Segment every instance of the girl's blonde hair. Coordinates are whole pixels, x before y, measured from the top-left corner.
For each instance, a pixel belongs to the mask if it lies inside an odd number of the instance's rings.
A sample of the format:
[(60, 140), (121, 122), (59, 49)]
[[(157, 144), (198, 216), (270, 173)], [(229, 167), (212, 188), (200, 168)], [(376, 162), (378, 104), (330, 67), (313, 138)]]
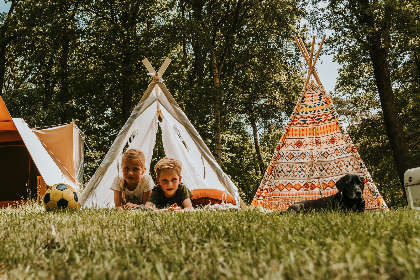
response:
[(159, 178), (161, 171), (166, 170), (174, 170), (177, 172), (178, 176), (181, 176), (182, 165), (180, 161), (172, 158), (170, 158), (165, 157), (158, 161), (159, 162), (155, 165), (154, 169), (157, 177)]
[(139, 161), (142, 167), (145, 167), (145, 157), (144, 153), (136, 149), (130, 149), (123, 153), (122, 160), (126, 159), (135, 160)]

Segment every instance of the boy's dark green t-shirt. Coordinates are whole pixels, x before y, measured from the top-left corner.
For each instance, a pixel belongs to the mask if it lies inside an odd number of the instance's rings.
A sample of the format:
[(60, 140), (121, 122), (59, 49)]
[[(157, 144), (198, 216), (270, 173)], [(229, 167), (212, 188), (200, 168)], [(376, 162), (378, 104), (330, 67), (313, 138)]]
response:
[(165, 196), (163, 191), (159, 185), (157, 185), (153, 188), (152, 193), (148, 200), (148, 202), (150, 202), (154, 204), (157, 208), (166, 208), (170, 206), (175, 203), (182, 208), (183, 208), (183, 202), (184, 200), (192, 197), (193, 195), (189, 189), (184, 185), (180, 183), (173, 197), (168, 198)]

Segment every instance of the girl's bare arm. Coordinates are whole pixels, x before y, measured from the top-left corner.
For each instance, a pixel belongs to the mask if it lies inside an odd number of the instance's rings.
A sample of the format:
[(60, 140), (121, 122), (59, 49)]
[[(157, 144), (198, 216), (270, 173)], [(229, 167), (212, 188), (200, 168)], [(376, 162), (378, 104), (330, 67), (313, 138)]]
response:
[(114, 192), (114, 202), (116, 209), (119, 209), (120, 210), (124, 204), (122, 196), (122, 192), (121, 191), (113, 190)]

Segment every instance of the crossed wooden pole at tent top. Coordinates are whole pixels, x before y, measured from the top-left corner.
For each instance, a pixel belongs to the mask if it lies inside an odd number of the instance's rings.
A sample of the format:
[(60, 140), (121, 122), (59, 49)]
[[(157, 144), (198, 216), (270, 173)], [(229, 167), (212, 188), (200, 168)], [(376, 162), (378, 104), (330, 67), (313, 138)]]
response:
[[(156, 72), (151, 64), (146, 57), (142, 62), (146, 68), (149, 72), (148, 75), (151, 75), (153, 79), (151, 83), (156, 83), (155, 87), (156, 95), (157, 97), (159, 94), (158, 87), (159, 87), (158, 83), (160, 83), (164, 81), (162, 78), (163, 73), (165, 72), (167, 68), (171, 61), (171, 59), (170, 58), (166, 58), (164, 62), (158, 71)], [(158, 101), (157, 103), (157, 116), (163, 117), (160, 107), (160, 103)]]
[(314, 49), (315, 41), (315, 36), (313, 36), (311, 51), (310, 56), (301, 38), (297, 38), (296, 35), (293, 35), (296, 42), (305, 60), (309, 67), (308, 72), (307, 78), (305, 82), (303, 90), (307, 88), (311, 75), (313, 75), (318, 85), (321, 85), (321, 82), (317, 73), (315, 69), (315, 64), (319, 55), (321, 49), (326, 36), (325, 34), (324, 34), (318, 50), (314, 60), (312, 60), (313, 58)]
[[(315, 64), (319, 55), (321, 49), (326, 36), (325, 34), (324, 34), (318, 50), (314, 60), (313, 59), (315, 40), (315, 36), (313, 36), (311, 51), (310, 55), (309, 55), (305, 46), (301, 38), (298, 39), (295, 35), (293, 35), (296, 42), (305, 60), (309, 67), (307, 76), (302, 92), (304, 93), (307, 89), (309, 82), (311, 76), (313, 75), (318, 85), (321, 85), (321, 82), (317, 73), (315, 69)], [(315, 124), (316, 123), (312, 122), (313, 136), (313, 156), (312, 154), (313, 160), (312, 167), (316, 169), (317, 168), (316, 164), (317, 160), (316, 147), (316, 131)], [(323, 187), (320, 181), (319, 172), (318, 174), (318, 185), (320, 192), (321, 197), (323, 197)], [(301, 97), (302, 98), (304, 94), (302, 94)], [(301, 102), (299, 100), (298, 104)]]

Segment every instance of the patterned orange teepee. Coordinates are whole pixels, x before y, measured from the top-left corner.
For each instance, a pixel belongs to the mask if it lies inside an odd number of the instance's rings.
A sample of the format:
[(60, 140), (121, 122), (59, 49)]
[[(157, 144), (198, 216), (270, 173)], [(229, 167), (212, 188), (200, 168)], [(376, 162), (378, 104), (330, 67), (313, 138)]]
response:
[[(366, 210), (388, 209), (386, 204), (376, 187), (365, 165), (352, 141), (344, 127), (339, 121), (339, 117), (331, 99), (320, 82), (318, 86), (314, 81), (308, 83), (310, 75), (313, 74), (318, 82), (319, 79), (315, 72), (309, 71), (307, 80), (301, 96), (287, 125), (259, 187), (252, 202), (251, 206), (262, 207), (277, 211), (284, 211), (292, 204), (299, 201), (316, 199), (337, 193), (336, 182), (343, 176), (350, 173), (360, 175), (365, 182), (364, 197), (366, 204)], [(308, 61), (309, 55), (304, 58)]]

